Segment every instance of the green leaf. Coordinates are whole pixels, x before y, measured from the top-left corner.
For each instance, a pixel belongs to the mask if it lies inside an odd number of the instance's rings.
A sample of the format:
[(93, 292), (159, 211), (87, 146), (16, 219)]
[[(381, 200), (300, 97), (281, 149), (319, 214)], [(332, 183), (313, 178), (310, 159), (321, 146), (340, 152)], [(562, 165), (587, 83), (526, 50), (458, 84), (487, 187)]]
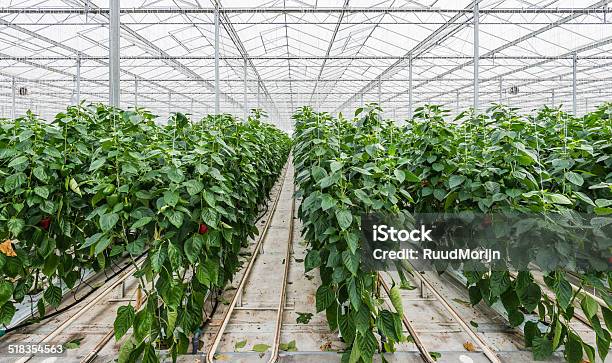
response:
[(564, 356), (567, 362), (568, 363), (581, 363), (583, 355), (582, 344), (579, 338), (572, 333), (570, 333), (565, 343)]
[(46, 173), (44, 168), (39, 166), (33, 169), (33, 175), (39, 180), (43, 182), (47, 182), (48, 181), (48, 177)]
[(343, 251), (342, 254), (342, 259), (344, 264), (349, 271), (354, 275), (356, 275), (359, 267), (359, 257), (355, 254), (351, 253), (351, 251)]
[(106, 162), (106, 158), (102, 158), (92, 161), (92, 163), (90, 164), (89, 171), (91, 172), (97, 170), (102, 167), (105, 163)]
[(567, 309), (570, 303), (572, 296), (573, 292), (570, 284), (563, 278), (554, 286), (554, 291), (557, 297), (557, 301), (564, 311)]
[(119, 350), (118, 358), (117, 359), (117, 363), (129, 363), (130, 361), (130, 356), (133, 351), (134, 351), (136, 347), (134, 343), (134, 338), (130, 338), (122, 344)]
[(235, 350), (241, 349), (245, 347), (247, 343), (247, 341), (246, 339), (241, 341), (236, 342), (234, 346)]
[(12, 236), (17, 237), (21, 232), (25, 226), (25, 223), (23, 219), (13, 217), (9, 219), (7, 223), (8, 229)]
[(321, 260), (320, 253), (319, 251), (315, 249), (311, 249), (307, 254), (305, 258), (304, 264), (305, 266), (305, 272), (308, 272), (315, 268), (320, 266), (321, 264)]
[(101, 238), (97, 243), (95, 247), (94, 254), (94, 255), (98, 255), (103, 251), (110, 245), (111, 241), (111, 239), (109, 238)]
[(45, 291), (43, 296), (44, 296), (45, 301), (50, 305), (55, 308), (57, 308), (61, 302), (62, 298), (62, 291), (60, 287), (55, 286), (51, 284)]
[(330, 169), (332, 173), (334, 173), (338, 171), (342, 168), (344, 164), (340, 162), (336, 161), (332, 161), (330, 164)]
[(456, 187), (460, 185), (467, 179), (465, 176), (461, 175), (452, 175), (449, 179), (449, 187), (452, 188)]
[(296, 319), (296, 323), (299, 324), (308, 324), (313, 316), (313, 314), (312, 313), (296, 312), (298, 315), (298, 317)]
[(43, 186), (36, 186), (34, 189), (34, 193), (44, 199), (47, 199), (49, 195), (49, 191), (47, 187)]
[(204, 245), (203, 239), (200, 235), (196, 235), (191, 238), (188, 238), (185, 242), (184, 247), (184, 251), (187, 258), (193, 265), (199, 260), (200, 254)]
[(172, 225), (176, 227), (176, 228), (180, 228), (182, 226), (183, 222), (183, 213), (177, 210), (173, 210), (168, 213), (168, 219)]
[(72, 191), (80, 196), (82, 196), (82, 195), (78, 182), (73, 178), (72, 177), (69, 181), (69, 186)]
[(167, 249), (165, 245), (160, 245), (157, 250), (150, 255), (151, 257), (151, 266), (155, 272), (160, 272), (161, 268), (167, 257)]
[(584, 184), (584, 180), (582, 176), (574, 172), (571, 172), (571, 171), (567, 173), (566, 172), (565, 177), (566, 179), (573, 184), (578, 185), (576, 186), (581, 186)]
[(376, 351), (378, 346), (378, 342), (371, 330), (368, 330), (363, 333), (358, 333), (356, 339), (357, 344), (361, 352), (361, 356), (363, 360), (367, 362), (371, 360)]
[(548, 359), (552, 355), (553, 351), (552, 341), (545, 336), (537, 336), (533, 338), (533, 345), (532, 349), (534, 360), (544, 360)]
[(598, 310), (599, 305), (598, 304), (595, 300), (588, 295), (585, 295), (582, 299), (580, 304), (582, 309), (586, 315), (589, 319), (596, 315)]
[(353, 342), (355, 338), (356, 332), (356, 328), (353, 320), (350, 314), (338, 314), (338, 324), (339, 330), (345, 342)]
[(418, 176), (411, 172), (407, 170), (404, 171), (406, 181), (416, 183), (421, 181), (421, 180)]
[(189, 180), (184, 183), (184, 184), (189, 195), (193, 196), (199, 193), (203, 190), (203, 185), (200, 181), (196, 180)]
[(131, 229), (138, 229), (143, 227), (149, 223), (154, 219), (151, 217), (146, 216), (139, 219), (139, 220), (132, 224)]
[(103, 232), (107, 232), (111, 230), (117, 223), (119, 220), (119, 215), (115, 213), (111, 213), (107, 214), (104, 214), (99, 217), (99, 221), (100, 227)]
[(322, 197), (321, 204), (321, 208), (324, 212), (325, 211), (335, 206), (337, 202), (336, 201), (331, 195), (327, 194), (323, 194)]
[(396, 178), (399, 182), (399, 183), (403, 183), (405, 181), (406, 177), (404, 171), (397, 169), (395, 169), (394, 172), (394, 174)]
[(120, 306), (117, 311), (117, 315), (114, 322), (114, 327), (115, 339), (118, 341), (129, 329), (133, 325), (135, 318), (135, 309), (130, 305), (125, 306)]
[(179, 200), (179, 196), (178, 192), (174, 191), (169, 191), (169, 190), (164, 192), (163, 199), (164, 197), (164, 202), (168, 205), (174, 207), (176, 206)]
[(556, 204), (567, 205), (572, 204), (571, 200), (569, 199), (565, 196), (561, 194), (552, 193), (547, 195), (551, 203)]
[(9, 325), (12, 320), (13, 316), (15, 315), (16, 309), (13, 303), (9, 301), (6, 301), (0, 308), (0, 324), (7, 325)]
[(27, 161), (28, 163), (28, 158), (25, 156), (19, 156), (11, 161), (8, 165), (8, 168), (14, 168), (21, 165), (26, 163)]
[(320, 285), (316, 292), (316, 309), (317, 313), (326, 310), (335, 300), (335, 294), (331, 287), (327, 285)]
[(13, 285), (10, 283), (6, 281), (2, 281), (1, 283), (0, 281), (0, 305), (2, 305), (6, 303), (6, 302), (10, 300), (13, 293)]
[(254, 345), (252, 350), (259, 353), (263, 353), (267, 351), (270, 347), (269, 345), (265, 344), (257, 344), (255, 345)]
[(346, 209), (337, 209), (335, 213), (338, 224), (342, 230), (345, 230), (350, 227), (350, 226), (352, 222), (352, 215), (350, 211)]

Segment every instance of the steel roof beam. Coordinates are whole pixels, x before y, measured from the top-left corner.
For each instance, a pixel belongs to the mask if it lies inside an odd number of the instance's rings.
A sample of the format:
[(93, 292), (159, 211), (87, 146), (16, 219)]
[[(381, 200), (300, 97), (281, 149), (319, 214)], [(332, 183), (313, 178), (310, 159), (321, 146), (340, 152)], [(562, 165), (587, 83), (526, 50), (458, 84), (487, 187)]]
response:
[[(337, 22), (331, 38), (328, 44), (327, 50), (318, 73), (317, 79), (321, 79), (326, 63), (330, 56), (331, 51), (342, 22), (345, 13), (341, 12), (338, 17), (338, 21)], [(318, 80), (314, 86), (312, 92), (310, 96), (309, 103), (312, 104), (312, 100), (315, 93), (318, 85)], [(343, 5), (343, 9), (348, 8), (349, 0), (345, 0)]]
[[(238, 8), (226, 7), (222, 9), (220, 13), (233, 14), (261, 14), (265, 13), (284, 14), (320, 14), (343, 13), (425, 13), (448, 14), (462, 14), (471, 15), (473, 5), (468, 8), (450, 9), (419, 7), (420, 8), (408, 7), (342, 7), (292, 8), (271, 7), (263, 8)], [(604, 9), (548, 8), (487, 8), (479, 10), (481, 14), (606, 14), (610, 10)], [(1, 7), (0, 14), (109, 14), (110, 8), (91, 8), (41, 7), (36, 8), (26, 7)], [(125, 14), (214, 14), (214, 8), (189, 8), (149, 7), (147, 8), (122, 8), (120, 13)]]
[[(416, 58), (436, 44), (440, 42), (441, 40), (434, 41), (436, 38), (453, 25), (455, 25), (454, 29), (449, 30), (451, 34), (469, 25), (469, 18), (462, 23), (455, 23), (465, 15), (473, 14), (473, 7), (481, 1), (479, 0), (474, 0), (463, 10), (469, 10), (468, 14), (464, 14), (463, 12), (456, 13), (448, 22), (431, 33), (424, 39), (415, 46), (404, 55), (403, 59), (399, 59), (381, 73), (376, 79), (380, 80), (386, 77), (395, 69), (402, 64), (405, 59), (414, 59)], [(349, 104), (360, 94), (366, 93), (371, 89), (376, 86), (377, 82), (370, 82), (358, 92), (340, 105), (336, 110), (344, 109)], [(449, 35), (442, 35), (443, 39)]]

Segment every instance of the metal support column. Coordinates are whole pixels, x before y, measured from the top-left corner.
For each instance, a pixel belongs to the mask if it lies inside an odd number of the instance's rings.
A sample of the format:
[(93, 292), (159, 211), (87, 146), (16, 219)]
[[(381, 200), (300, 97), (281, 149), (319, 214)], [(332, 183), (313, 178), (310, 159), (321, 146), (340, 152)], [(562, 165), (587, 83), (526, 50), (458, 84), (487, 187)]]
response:
[(409, 91), (409, 98), (408, 102), (409, 114), (409, 119), (413, 119), (413, 61), (412, 54), (410, 54), (409, 57), (409, 87), (408, 85)]
[(474, 89), (473, 102), (474, 112), (477, 114), (479, 111), (479, 47), (479, 6), (477, 1), (474, 6), (473, 12), (474, 30), (474, 51), (473, 58), (474, 68), (473, 72), (474, 80)]
[(138, 80), (139, 79), (135, 78), (134, 89), (134, 106), (137, 107), (138, 107)]
[(260, 80), (258, 80), (257, 83), (257, 107), (259, 110), (260, 106)]
[(109, 68), (110, 106), (119, 107), (120, 103), (120, 63), (119, 59), (120, 45), (120, 0), (110, 0), (110, 17), (109, 19), (110, 23), (109, 30), (110, 28), (109, 47)]
[(458, 90), (456, 93), (456, 110), (458, 114), (460, 112), (460, 108), (459, 101), (460, 93)]
[(168, 109), (169, 117), (171, 116), (172, 112), (172, 93), (170, 92), (168, 92)]
[(501, 77), (499, 80), (499, 104), (502, 104), (503, 102), (503, 82)]
[(576, 115), (577, 109), (577, 55), (575, 52), (573, 56), (572, 77), (572, 109), (573, 115)]
[(220, 112), (220, 104), (219, 91), (220, 87), (219, 82), (219, 25), (219, 3), (215, 0), (214, 24), (215, 30), (214, 28), (215, 36), (214, 40), (215, 54), (215, 63), (214, 67), (215, 83), (215, 113), (217, 116)]
[(247, 121), (248, 113), (249, 107), (248, 109), (247, 96), (247, 60), (245, 57), (244, 62), (244, 96), (243, 101), (244, 105), (244, 119), (245, 123)]
[(555, 91), (556, 90), (552, 89), (551, 94), (551, 106), (554, 107), (555, 107)]
[(11, 85), (12, 93), (12, 104), (11, 119), (15, 119), (16, 117), (16, 80), (14, 76), (12, 79), (12, 87)]
[(378, 105), (382, 107), (381, 103), (382, 99), (381, 92), (381, 78), (379, 78), (378, 81)]
[(77, 56), (76, 69), (76, 103), (79, 104), (80, 102), (80, 92), (81, 72), (81, 57), (80, 52)]
[(364, 100), (363, 93), (360, 94), (360, 99), (361, 107), (365, 106), (364, 105)]

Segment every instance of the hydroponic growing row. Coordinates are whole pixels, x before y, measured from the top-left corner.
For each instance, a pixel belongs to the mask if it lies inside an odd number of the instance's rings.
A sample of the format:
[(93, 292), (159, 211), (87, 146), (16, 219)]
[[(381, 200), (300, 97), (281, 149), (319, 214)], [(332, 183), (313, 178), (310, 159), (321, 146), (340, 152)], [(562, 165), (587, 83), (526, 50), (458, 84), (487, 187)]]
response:
[[(612, 105), (606, 104), (582, 118), (575, 118), (554, 108), (543, 108), (533, 115), (521, 115), (514, 109), (496, 106), (477, 117), (466, 111), (452, 121), (441, 107), (430, 105), (416, 109), (414, 118), (401, 127), (382, 118), (382, 110), (375, 104), (356, 111), (354, 119), (337, 118), (305, 107), (296, 112), (295, 145), (296, 184), (303, 199), (299, 212), (310, 249), (305, 261), (306, 271), (319, 267), (322, 283), (317, 292), (317, 311), (326, 311), (330, 328), (338, 329), (351, 348), (342, 357), (351, 362), (369, 362), (380, 347), (374, 331), (384, 337), (384, 351), (393, 351), (393, 344), (402, 340), (400, 315), (403, 311), (397, 290), (390, 295), (396, 312), (384, 310), (375, 272), (365, 267), (359, 253), (361, 217), (372, 212), (382, 212), (408, 220), (416, 213), (440, 214), (473, 212), (485, 215), (483, 223), (496, 227), (496, 216), (514, 213), (531, 216), (530, 220), (496, 232), (498, 237), (507, 239), (505, 246), (511, 258), (498, 264), (441, 264), (435, 267), (440, 272), (448, 268), (462, 269), (472, 304), (501, 302), (506, 311), (510, 326), (523, 326), (526, 346), (532, 348), (534, 360), (546, 359), (561, 346), (567, 362), (595, 361), (595, 348), (584, 342), (570, 324), (578, 310), (582, 310), (596, 335), (597, 352), (604, 361), (609, 351), (612, 320), (611, 272), (608, 266), (612, 203)], [(515, 260), (532, 261), (547, 267), (549, 256), (557, 257), (556, 268), (545, 271), (544, 284), (554, 293), (555, 299), (549, 299), (524, 264), (518, 274), (511, 273)], [(533, 257), (529, 254), (542, 231), (557, 237), (552, 244), (539, 246)], [(570, 269), (579, 273), (580, 281), (577, 289), (572, 289), (566, 272)], [(604, 303), (600, 306), (592, 296), (582, 292), (587, 288), (602, 297)], [(402, 271), (412, 272), (403, 265), (399, 267), (400, 286), (407, 287)]]
[(118, 258), (145, 259), (136, 274), (148, 303), (139, 308), (130, 304), (119, 308), (114, 325), (115, 338), (119, 339), (132, 327), (134, 333), (122, 346), (118, 361), (157, 361), (155, 348), (169, 349), (173, 357), (187, 351), (190, 335), (203, 323), (202, 308), (207, 291), (224, 287), (239, 266), (238, 252), (258, 232), (254, 225), (261, 204), (265, 202), (288, 157), (291, 143), (288, 136), (271, 125), (261, 122), (259, 111), (243, 123), (228, 115), (210, 116), (193, 124), (186, 115), (177, 112), (163, 127), (154, 123), (154, 116), (145, 110), (125, 111), (98, 105), (69, 107), (49, 124), (33, 115), (0, 122), (0, 241), (0, 320), (1, 324), (8, 324), (15, 312), (15, 304), (42, 290), (44, 298), (38, 302), (38, 313), (43, 317), (46, 306), (57, 307), (62, 299), (61, 286), (73, 287), (79, 280), (84, 269), (102, 270)]

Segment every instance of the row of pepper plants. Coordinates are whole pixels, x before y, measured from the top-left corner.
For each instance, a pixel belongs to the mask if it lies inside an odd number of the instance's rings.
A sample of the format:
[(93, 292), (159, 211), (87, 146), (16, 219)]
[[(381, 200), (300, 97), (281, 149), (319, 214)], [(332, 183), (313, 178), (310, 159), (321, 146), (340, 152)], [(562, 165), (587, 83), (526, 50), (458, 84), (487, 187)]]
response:
[(379, 343), (375, 331), (385, 337), (384, 351), (393, 352), (396, 344), (408, 340), (403, 334), (401, 315), (403, 310), (398, 286), (394, 285), (390, 292), (395, 312), (387, 309), (381, 296), (378, 274), (363, 266), (360, 253), (361, 225), (361, 215), (376, 211), (383, 211), (399, 218), (404, 216), (410, 196), (402, 186), (404, 176), (394, 172), (398, 166), (396, 157), (387, 152), (395, 147), (393, 136), (387, 133), (389, 126), (380, 116), (380, 109), (375, 107), (361, 114), (357, 123), (343, 118), (333, 119), (328, 113), (317, 113), (307, 106), (295, 113), (294, 158), (296, 173), (297, 196), (303, 198), (298, 211), (298, 216), (303, 222), (303, 234), (310, 247), (305, 259), (306, 272), (318, 267), (322, 282), (316, 293), (316, 312), (325, 311), (329, 326), (333, 330), (339, 329), (343, 339), (351, 347), (344, 352), (342, 360), (346, 362), (371, 362), (373, 357), (379, 350)]
[(62, 287), (71, 288), (80, 283), (84, 269), (100, 271), (127, 257), (138, 268), (135, 274), (146, 302), (143, 306), (127, 305), (119, 308), (114, 325), (116, 340), (120, 339), (132, 328), (132, 334), (123, 342), (119, 356), (119, 362), (158, 361), (156, 349), (167, 349), (173, 358), (188, 351), (190, 337), (203, 323), (203, 305), (207, 292), (224, 287), (239, 266), (239, 251), (258, 232), (255, 223), (261, 204), (265, 202), (288, 157), (292, 141), (285, 133), (262, 121), (260, 112), (256, 112), (244, 123), (229, 115), (210, 116), (193, 123), (186, 114), (176, 113), (165, 124), (156, 124), (154, 115), (143, 109), (126, 111), (102, 105), (80, 105), (70, 107), (51, 122), (43, 121), (31, 112), (17, 119), (0, 121), (0, 240), (4, 241), (0, 247), (0, 324), (9, 324), (15, 312), (15, 305), (40, 292), (43, 298), (38, 301), (38, 311), (41, 317), (49, 307), (56, 308), (62, 300)]
[[(531, 115), (520, 115), (517, 110), (498, 105), (476, 116), (469, 110), (452, 119), (441, 106), (427, 105), (415, 110), (414, 118), (400, 126), (382, 119), (378, 105), (369, 105), (366, 110), (358, 109), (354, 119), (335, 118), (304, 108), (297, 112), (295, 146), (297, 175), (296, 182), (303, 197), (300, 216), (304, 222), (305, 237), (312, 247), (305, 261), (306, 269), (320, 267), (323, 284), (317, 293), (317, 309), (341, 306), (347, 301), (364, 299), (369, 323), (361, 325), (363, 331), (378, 329), (382, 336), (396, 338), (382, 323), (380, 307), (374, 303), (379, 294), (373, 275), (361, 271), (360, 261), (349, 258), (360, 246), (355, 234), (362, 216), (373, 210), (401, 214), (474, 212), (484, 214), (488, 224), (495, 226), (495, 216), (510, 212), (541, 216), (542, 223), (522, 223), (521, 227), (504, 231), (512, 243), (518, 240), (532, 245), (539, 229), (558, 232), (553, 216), (561, 216), (577, 225), (586, 224), (592, 238), (597, 238), (600, 258), (591, 260), (587, 271), (580, 271), (579, 289), (572, 289), (566, 268), (556, 268), (544, 273), (544, 282), (556, 297), (551, 300), (537, 283), (531, 271), (524, 269), (513, 275), (511, 265), (484, 266), (439, 264), (436, 268), (442, 273), (448, 266), (461, 269), (466, 279), (471, 303), (502, 304), (506, 311), (510, 325), (523, 328), (526, 346), (532, 348), (534, 360), (545, 360), (561, 347), (567, 362), (595, 361), (597, 353), (604, 361), (609, 351), (612, 319), (610, 286), (612, 275), (606, 261), (611, 252), (609, 242), (612, 208), (612, 104), (604, 104), (594, 112), (578, 119), (555, 108), (544, 107)], [(557, 266), (570, 266), (573, 271), (580, 270), (576, 260), (582, 245), (577, 240), (561, 237), (554, 244), (544, 246), (539, 250), (554, 249), (555, 253), (528, 256), (535, 261), (554, 255), (563, 259)], [(370, 361), (374, 349), (366, 349), (351, 337), (370, 333), (344, 334), (340, 313), (333, 315), (327, 310), (331, 328), (338, 326), (351, 348), (345, 355), (353, 361)], [(597, 349), (583, 341), (570, 323), (575, 319), (576, 305), (580, 307), (595, 332)], [(348, 326), (352, 330), (358, 318), (356, 307), (351, 305)], [(605, 305), (601, 306), (585, 290), (596, 291)], [(523, 245), (513, 245), (507, 248), (520, 252)], [(572, 235), (563, 229), (559, 236)], [(356, 347), (361, 357), (353, 355)]]

